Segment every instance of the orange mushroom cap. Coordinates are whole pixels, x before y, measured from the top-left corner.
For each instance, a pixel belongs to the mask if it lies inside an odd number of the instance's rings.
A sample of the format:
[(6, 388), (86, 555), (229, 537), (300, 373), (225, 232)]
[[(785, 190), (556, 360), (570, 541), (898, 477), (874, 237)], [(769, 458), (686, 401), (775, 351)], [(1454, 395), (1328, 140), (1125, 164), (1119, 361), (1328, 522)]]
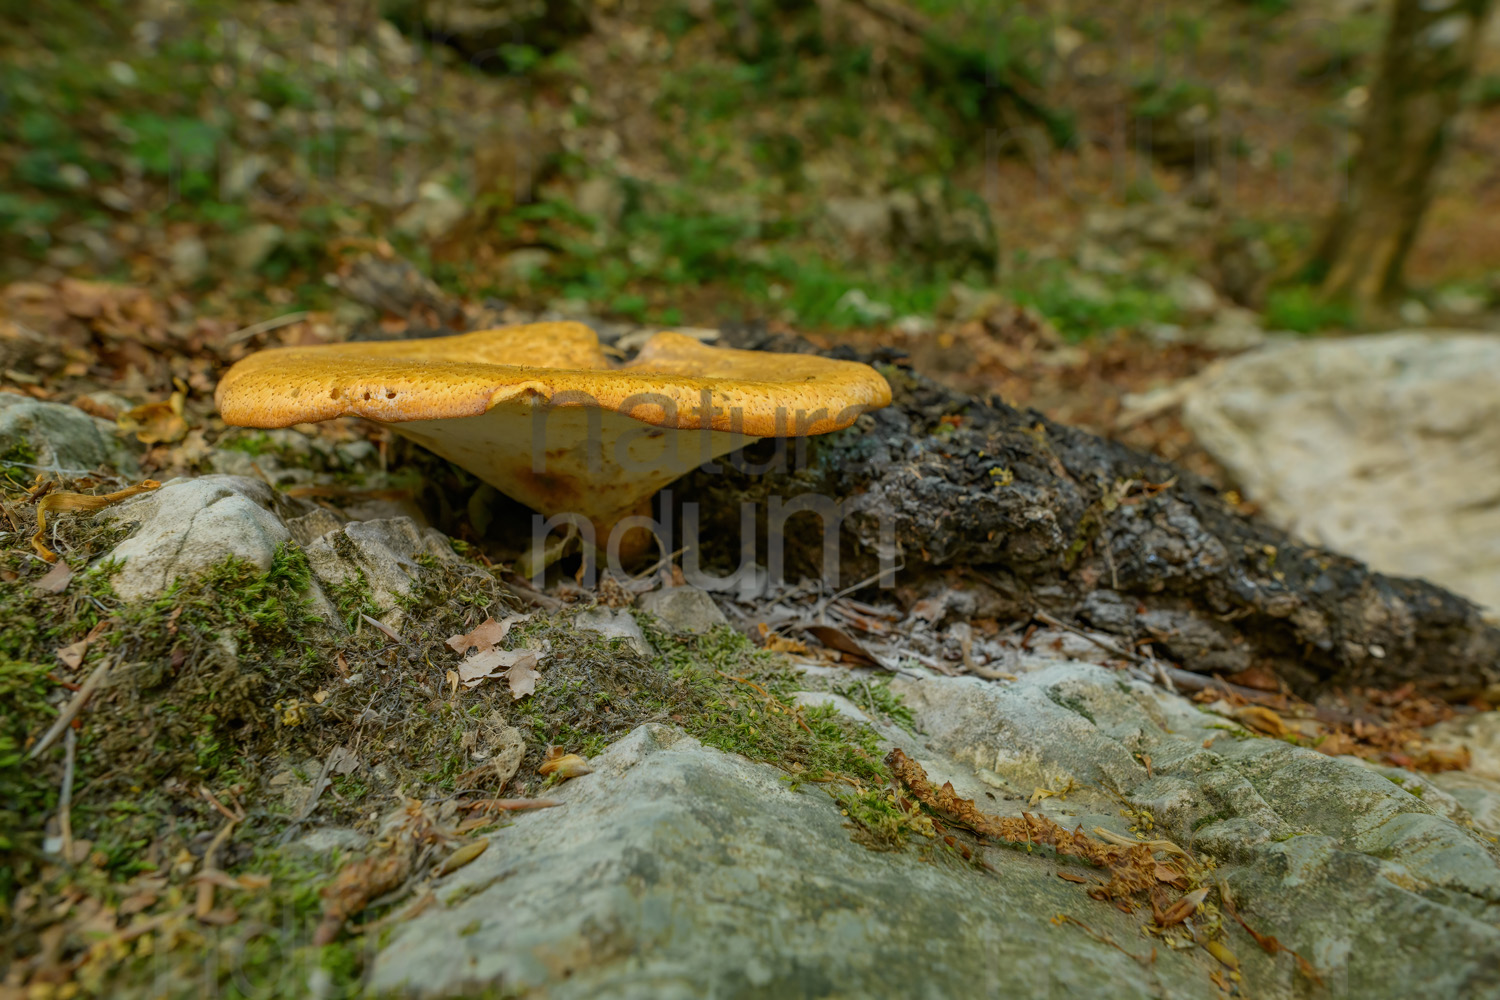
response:
[(892, 391), (882, 375), (866, 365), (815, 356), (714, 348), (677, 332), (656, 333), (629, 364), (615, 365), (604, 354), (593, 331), (583, 324), (562, 322), (500, 328), (441, 338), (264, 350), (234, 365), (216, 388), (216, 403), (227, 424), (269, 428), (355, 415), (377, 421), (431, 449), (542, 513), (577, 512), (605, 527), (683, 473), (758, 438), (816, 435), (848, 427), (861, 413), (889, 405)]

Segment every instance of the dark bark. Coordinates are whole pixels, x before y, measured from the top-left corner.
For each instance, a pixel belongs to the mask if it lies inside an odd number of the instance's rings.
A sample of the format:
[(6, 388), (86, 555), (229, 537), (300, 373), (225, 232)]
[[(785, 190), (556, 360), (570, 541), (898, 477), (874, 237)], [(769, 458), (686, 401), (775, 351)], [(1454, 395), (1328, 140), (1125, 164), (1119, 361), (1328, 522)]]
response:
[(1330, 221), (1315, 263), (1324, 273), (1323, 290), (1328, 297), (1349, 301), (1365, 313), (1402, 291), (1402, 268), (1431, 197), (1432, 185), (1465, 84), (1471, 74), (1491, 0), (1462, 0), (1438, 5), (1417, 0), (1395, 0), (1378, 75), (1371, 92), (1349, 178), (1349, 188)]
[[(1201, 672), (1231, 672), (1251, 666), (1270, 666), (1305, 694), (1327, 685), (1392, 687), (1410, 681), (1422, 689), (1456, 697), (1477, 693), (1500, 681), (1500, 633), (1471, 602), (1424, 581), (1383, 576), (1354, 559), (1305, 544), (1269, 525), (1237, 513), (1210, 484), (1151, 456), (1003, 403), (961, 396), (901, 367), (884, 367), (896, 393), (892, 407), (866, 415), (850, 430), (809, 440), (806, 465), (777, 472), (699, 471), (673, 488), (677, 498), (701, 503), (705, 551), (733, 567), (739, 556), (739, 501), (756, 499), (764, 540), (767, 500), (816, 493), (847, 502), (840, 580), (845, 587), (877, 573), (881, 517), (889, 517), (902, 553), (895, 594), (907, 604), (941, 587), (958, 588), (973, 616), (1025, 621), (1038, 608), (1132, 640), (1151, 637), (1180, 665)], [(789, 521), (787, 579), (819, 575), (821, 525), (809, 514)], [(745, 451), (748, 459), (767, 461), (774, 446), (765, 440)], [(798, 344), (751, 338), (748, 345), (795, 351)]]

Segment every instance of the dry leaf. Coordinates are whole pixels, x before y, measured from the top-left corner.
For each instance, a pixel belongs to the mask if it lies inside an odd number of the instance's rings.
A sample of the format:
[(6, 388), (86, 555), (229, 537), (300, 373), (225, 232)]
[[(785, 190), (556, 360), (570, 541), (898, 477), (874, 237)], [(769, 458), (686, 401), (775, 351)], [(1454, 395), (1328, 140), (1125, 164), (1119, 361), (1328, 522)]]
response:
[(526, 811), (536, 809), (558, 807), (564, 803), (555, 800), (545, 799), (484, 799), (468, 803), (463, 807), (469, 810), (481, 809), (487, 812), (502, 811)]
[(69, 492), (53, 493), (46, 496), (37, 503), (37, 527), (31, 543), (41, 558), (48, 562), (55, 562), (60, 558), (43, 543), (46, 531), (45, 518), (47, 513), (93, 513), (104, 509), (129, 497), (160, 488), (160, 483), (154, 480), (145, 480), (141, 484), (110, 494), (98, 496)]
[(74, 574), (70, 566), (64, 561), (59, 560), (47, 573), (33, 583), (33, 587), (42, 592), (56, 594), (63, 592), (69, 584)]
[(180, 391), (173, 393), (168, 400), (144, 404), (132, 409), (118, 418), (117, 425), (122, 433), (134, 433), (138, 441), (148, 445), (174, 443), (186, 437), (190, 428), (184, 416), (185, 395)]
[(465, 660), (458, 668), (459, 679), (469, 688), (473, 688), (486, 679), (503, 675), (508, 670), (518, 667), (534, 670), (538, 662), (538, 654), (530, 650), (509, 650), (493, 649), (486, 652), (479, 653)]
[(1065, 872), (1058, 872), (1057, 875), (1060, 879), (1077, 884), (1090, 884), (1090, 880), (1084, 877)]
[(499, 622), (490, 617), (466, 635), (453, 635), (445, 643), (456, 652), (462, 654), (474, 647), (481, 652), (494, 648), (503, 640), (512, 626), (529, 620), (529, 615), (509, 616)]
[(885, 666), (878, 658), (844, 630), (829, 625), (803, 625), (803, 631), (813, 636), (826, 647), (838, 651), (874, 666)]
[(534, 693), (539, 673), (534, 667), (536, 660), (533, 656), (529, 662), (518, 662), (508, 670), (508, 679), (513, 701)]
[(1157, 924), (1162, 927), (1170, 927), (1183, 922), (1195, 912), (1209, 893), (1209, 887), (1203, 887), (1183, 896), (1164, 912), (1158, 915), (1156, 919)]
[(481, 839), (462, 846), (453, 851), (436, 869), (436, 875), (440, 877), (450, 874), (472, 862), (485, 852), (489, 845), (489, 839)]
[(543, 776), (558, 775), (560, 781), (592, 773), (585, 758), (578, 755), (564, 752), (561, 747), (552, 747), (549, 751), (547, 759), (539, 766), (538, 773)]
[(1257, 732), (1279, 738), (1287, 735), (1290, 731), (1278, 713), (1267, 707), (1258, 705), (1246, 705), (1234, 710), (1233, 717), (1247, 727)]
[(89, 640), (83, 639), (55, 651), (58, 658), (71, 669), (76, 669), (81, 666), (89, 644)]

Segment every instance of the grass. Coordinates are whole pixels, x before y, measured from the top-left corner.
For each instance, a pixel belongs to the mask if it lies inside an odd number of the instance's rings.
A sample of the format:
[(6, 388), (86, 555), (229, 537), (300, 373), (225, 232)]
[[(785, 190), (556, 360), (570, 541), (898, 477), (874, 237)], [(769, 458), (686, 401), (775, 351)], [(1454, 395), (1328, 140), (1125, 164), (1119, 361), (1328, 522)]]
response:
[(1268, 292), (1265, 313), (1265, 327), (1271, 330), (1288, 330), (1303, 334), (1309, 334), (1325, 330), (1338, 329), (1348, 330), (1355, 328), (1355, 316), (1352, 308), (1346, 303), (1328, 300), (1314, 287), (1307, 285), (1286, 285)]

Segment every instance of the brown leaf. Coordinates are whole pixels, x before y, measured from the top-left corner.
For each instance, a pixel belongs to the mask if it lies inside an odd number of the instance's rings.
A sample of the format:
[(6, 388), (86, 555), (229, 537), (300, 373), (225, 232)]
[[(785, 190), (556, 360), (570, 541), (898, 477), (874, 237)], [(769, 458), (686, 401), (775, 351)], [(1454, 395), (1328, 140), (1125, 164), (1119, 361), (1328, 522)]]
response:
[(57, 650), (56, 654), (61, 661), (71, 669), (76, 669), (81, 666), (87, 650), (90, 644), (88, 639), (83, 639)]
[(1233, 717), (1247, 727), (1257, 732), (1279, 738), (1289, 734), (1290, 730), (1277, 712), (1264, 706), (1251, 704), (1243, 706), (1234, 710)]
[(464, 635), (453, 635), (445, 643), (456, 652), (462, 654), (473, 647), (482, 652), (494, 648), (504, 639), (512, 626), (529, 620), (530, 615), (509, 616), (499, 622), (492, 618), (488, 618), (469, 633)]
[(512, 669), (534, 670), (538, 662), (538, 654), (530, 650), (511, 650), (494, 649), (471, 656), (461, 663), (458, 669), (459, 679), (469, 688), (475, 687), (486, 679), (500, 676)]
[(1090, 884), (1091, 880), (1080, 876), (1065, 872), (1057, 872), (1057, 876), (1065, 881), (1078, 884)]
[(564, 752), (561, 747), (551, 747), (547, 758), (538, 769), (538, 773), (543, 776), (557, 774), (561, 780), (564, 780), (592, 773), (587, 761), (579, 755)]
[(59, 560), (49, 571), (40, 578), (33, 582), (33, 587), (42, 592), (56, 594), (63, 592), (68, 586), (74, 574), (71, 568), (66, 562)]
[(131, 409), (117, 419), (117, 426), (122, 433), (134, 433), (138, 441), (149, 445), (174, 443), (186, 437), (190, 429), (184, 415), (185, 396), (181, 391), (173, 393), (168, 400), (149, 403)]
[(836, 627), (825, 625), (805, 625), (803, 631), (813, 636), (825, 646), (863, 661), (869, 665), (885, 666), (877, 657), (846, 632)]
[(448, 855), (437, 868), (435, 874), (440, 877), (447, 875), (471, 863), (486, 851), (490, 843), (488, 839), (480, 839), (461, 846)]
[(512, 666), (508, 672), (508, 680), (513, 700), (517, 700), (534, 693), (537, 679), (541, 676), (534, 668), (535, 662), (534, 656), (530, 662), (519, 662)]
[(1187, 894), (1180, 898), (1164, 912), (1157, 917), (1158, 925), (1165, 928), (1181, 923), (1193, 914), (1208, 895), (1209, 888), (1203, 887)]

